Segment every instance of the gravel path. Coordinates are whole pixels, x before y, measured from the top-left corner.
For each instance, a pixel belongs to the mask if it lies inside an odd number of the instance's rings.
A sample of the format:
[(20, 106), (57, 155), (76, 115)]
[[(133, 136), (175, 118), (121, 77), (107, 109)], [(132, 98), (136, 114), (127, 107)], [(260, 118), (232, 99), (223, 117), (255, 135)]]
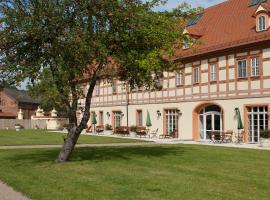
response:
[[(141, 143), (119, 143), (101, 144), (78, 144), (77, 143), (76, 148), (89, 147), (113, 147), (130, 146), (144, 146), (150, 144), (152, 145), (156, 143), (150, 142), (143, 142)], [(0, 149), (23, 149), (40, 148), (60, 148), (63, 146), (61, 145), (14, 145), (10, 146), (0, 146)], [(0, 200), (2, 200), (1, 198)]]
[(13, 190), (14, 189), (8, 186), (2, 182), (0, 180), (0, 199), (3, 200), (30, 200), (30, 199), (24, 196), (20, 193)]

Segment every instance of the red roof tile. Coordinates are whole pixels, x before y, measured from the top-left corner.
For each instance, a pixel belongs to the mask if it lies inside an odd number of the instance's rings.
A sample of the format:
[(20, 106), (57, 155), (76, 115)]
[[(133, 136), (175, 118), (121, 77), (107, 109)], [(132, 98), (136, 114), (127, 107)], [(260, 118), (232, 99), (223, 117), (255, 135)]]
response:
[[(254, 18), (254, 14), (259, 6), (250, 6), (250, 0), (229, 0), (222, 3), (208, 8), (203, 11), (203, 15), (197, 24), (192, 26), (187, 27), (187, 31), (192, 35), (201, 35), (201, 36), (197, 45), (194, 45), (194, 50), (193, 48), (186, 50), (177, 50), (175, 59), (181, 58), (185, 58), (214, 51), (225, 49), (231, 47), (240, 46), (249, 43), (260, 41), (270, 40), (270, 30), (265, 31), (260, 33), (256, 32), (256, 19)], [(269, 0), (265, 3), (263, 3), (264, 7), (270, 7), (270, 2)]]
[(13, 113), (9, 112), (0, 112), (0, 117), (17, 117), (17, 115)]

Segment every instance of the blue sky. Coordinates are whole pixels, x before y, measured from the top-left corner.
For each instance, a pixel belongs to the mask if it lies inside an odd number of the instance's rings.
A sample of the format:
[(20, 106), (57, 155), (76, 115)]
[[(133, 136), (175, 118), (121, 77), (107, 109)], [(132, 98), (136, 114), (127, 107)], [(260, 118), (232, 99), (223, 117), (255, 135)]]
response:
[(169, 10), (173, 8), (178, 7), (176, 6), (182, 3), (185, 2), (192, 6), (193, 7), (204, 7), (204, 8), (220, 3), (226, 1), (224, 0), (168, 0), (167, 4), (164, 6), (159, 7), (158, 10)]

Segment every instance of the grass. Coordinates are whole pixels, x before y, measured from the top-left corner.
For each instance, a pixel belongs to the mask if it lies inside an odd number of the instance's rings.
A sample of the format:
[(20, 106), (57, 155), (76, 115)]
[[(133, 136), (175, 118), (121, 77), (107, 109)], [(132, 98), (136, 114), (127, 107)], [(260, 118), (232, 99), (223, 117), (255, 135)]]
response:
[(58, 153), (58, 149), (34, 149), (12, 150), (0, 150), (0, 179), (34, 200), (87, 200), (118, 200), (122, 199), (129, 200), (177, 200), (181, 199), (196, 200), (236, 200), (268, 200), (270, 195), (270, 151), (241, 149), (188, 145), (161, 145), (159, 146), (129, 147), (79, 148), (74, 152), (72, 162), (61, 164), (53, 162)]
[[(9, 130), (0, 130), (0, 146), (9, 145), (38, 145), (44, 144), (42, 145), (50, 144), (62, 144), (63, 142), (63, 134), (61, 133), (48, 132), (44, 130), (22, 130), (18, 132), (17, 131)], [(140, 140), (129, 139), (115, 138), (109, 137), (89, 136), (81, 135), (78, 142), (80, 144), (95, 144), (116, 143), (122, 143), (139, 142), (143, 142)]]

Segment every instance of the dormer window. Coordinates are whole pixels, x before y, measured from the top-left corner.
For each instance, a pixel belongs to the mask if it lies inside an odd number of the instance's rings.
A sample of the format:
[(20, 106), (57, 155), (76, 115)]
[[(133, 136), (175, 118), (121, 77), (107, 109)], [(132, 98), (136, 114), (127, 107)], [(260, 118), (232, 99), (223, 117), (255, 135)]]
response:
[(262, 16), (258, 17), (258, 30), (259, 32), (267, 30), (266, 29), (266, 17), (265, 16)]
[(185, 41), (183, 44), (183, 49), (186, 50), (184, 49), (189, 49), (190, 47), (190, 46), (189, 42)]
[(261, 32), (266, 31), (269, 27), (269, 14), (270, 12), (269, 8), (264, 5), (266, 4), (262, 4), (260, 5), (259, 5), (256, 11), (253, 16), (256, 18), (256, 30), (257, 32)]

